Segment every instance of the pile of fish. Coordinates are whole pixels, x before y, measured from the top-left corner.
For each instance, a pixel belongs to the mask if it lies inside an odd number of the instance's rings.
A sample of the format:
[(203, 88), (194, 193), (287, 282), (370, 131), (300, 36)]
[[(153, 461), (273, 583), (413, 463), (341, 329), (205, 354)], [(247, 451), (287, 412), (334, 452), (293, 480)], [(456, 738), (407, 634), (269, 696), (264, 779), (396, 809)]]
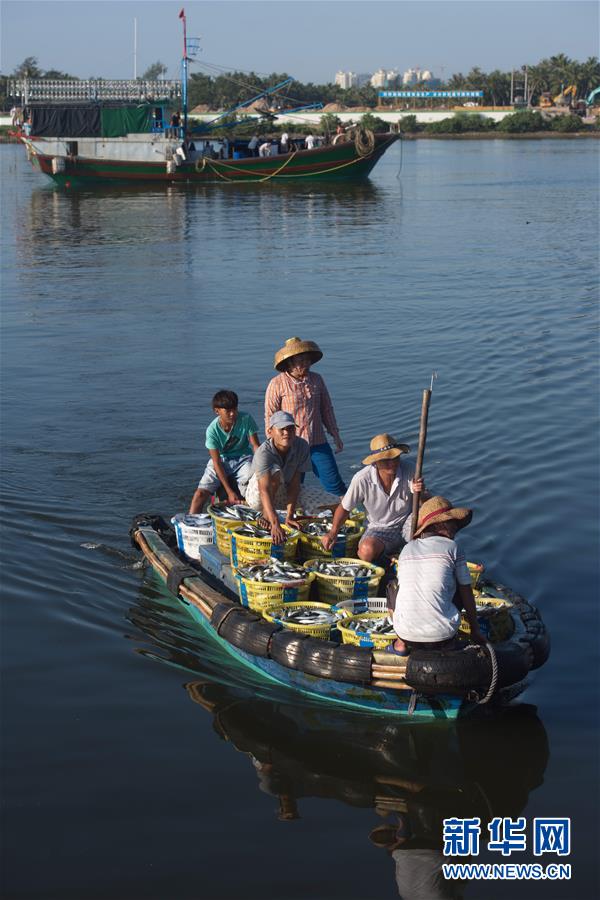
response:
[(343, 563), (332, 560), (324, 559), (319, 561), (315, 561), (310, 568), (312, 572), (333, 576), (339, 578), (344, 577), (351, 578), (368, 577), (374, 574), (369, 568), (359, 563)]
[[(300, 526), (301, 531), (306, 534), (312, 536), (322, 537), (330, 531), (332, 526), (332, 516), (321, 517), (318, 522), (315, 521), (304, 524)], [(343, 535), (354, 533), (356, 530), (355, 526), (345, 524), (340, 527), (338, 534)]]
[(181, 523), (187, 526), (202, 528), (210, 528), (212, 525), (212, 520), (209, 514), (199, 513), (201, 514), (185, 514), (178, 518)]
[(392, 624), (388, 616), (384, 618), (374, 618), (354, 619), (348, 622), (344, 621), (342, 623), (343, 627), (356, 631), (372, 634), (385, 635), (391, 635), (395, 634)]
[(237, 573), (245, 579), (256, 582), (279, 583), (300, 583), (305, 581), (307, 576), (306, 570), (287, 562), (278, 560), (271, 557), (268, 563), (243, 566), (237, 569)]
[(219, 507), (213, 507), (213, 511), (214, 515), (223, 518), (230, 519), (234, 521), (252, 522), (262, 517), (260, 512), (242, 504), (234, 504), (229, 506)]
[(337, 620), (336, 614), (327, 610), (310, 608), (311, 607), (298, 607), (294, 608), (284, 608), (276, 610), (270, 612), (270, 615), (277, 620), (285, 624), (302, 625), (325, 625), (329, 624), (333, 625)]
[(236, 535), (250, 536), (260, 538), (271, 537), (271, 531), (249, 522), (245, 522), (244, 526), (235, 530)]

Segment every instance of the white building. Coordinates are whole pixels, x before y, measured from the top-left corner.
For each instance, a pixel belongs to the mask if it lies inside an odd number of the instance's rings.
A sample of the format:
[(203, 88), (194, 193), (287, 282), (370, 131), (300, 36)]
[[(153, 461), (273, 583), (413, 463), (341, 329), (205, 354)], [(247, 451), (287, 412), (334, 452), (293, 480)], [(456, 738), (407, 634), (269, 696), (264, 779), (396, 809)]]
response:
[(347, 90), (358, 85), (358, 77), (355, 73), (351, 72), (337, 71), (335, 78), (335, 84), (341, 88)]
[(381, 68), (373, 74), (370, 80), (371, 86), (375, 88), (386, 88), (398, 78), (398, 70), (386, 70)]
[(410, 68), (403, 73), (402, 78), (402, 84), (405, 86), (411, 86), (420, 83), (437, 81), (429, 70), (422, 70), (418, 67)]

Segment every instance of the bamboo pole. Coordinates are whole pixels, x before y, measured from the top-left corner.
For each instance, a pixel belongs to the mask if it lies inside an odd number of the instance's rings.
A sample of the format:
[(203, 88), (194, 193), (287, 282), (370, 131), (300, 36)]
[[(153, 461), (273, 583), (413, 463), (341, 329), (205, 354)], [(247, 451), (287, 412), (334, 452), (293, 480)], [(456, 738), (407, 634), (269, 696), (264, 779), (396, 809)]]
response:
[[(436, 377), (435, 371), (432, 375), (430, 388), (423, 391), (418, 448), (415, 470), (415, 480), (421, 479), (422, 474), (422, 468), (427, 436), (428, 415), (430, 402), (433, 386), (433, 382)], [(421, 492), (413, 493), (412, 511), (411, 530), (410, 535), (412, 540), (417, 526)]]

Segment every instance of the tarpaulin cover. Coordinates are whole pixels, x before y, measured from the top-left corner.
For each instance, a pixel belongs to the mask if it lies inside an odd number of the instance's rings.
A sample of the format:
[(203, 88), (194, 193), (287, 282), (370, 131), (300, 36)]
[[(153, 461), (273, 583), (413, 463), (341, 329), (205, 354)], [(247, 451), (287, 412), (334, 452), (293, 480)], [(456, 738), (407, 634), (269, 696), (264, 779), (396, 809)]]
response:
[(101, 133), (100, 111), (99, 107), (59, 107), (55, 106), (41, 107), (31, 107), (31, 114), (32, 134), (37, 136), (75, 138), (80, 137), (99, 137)]
[(105, 108), (101, 109), (101, 132), (103, 137), (118, 137), (130, 134), (148, 133), (151, 129), (150, 107), (146, 105), (135, 107)]

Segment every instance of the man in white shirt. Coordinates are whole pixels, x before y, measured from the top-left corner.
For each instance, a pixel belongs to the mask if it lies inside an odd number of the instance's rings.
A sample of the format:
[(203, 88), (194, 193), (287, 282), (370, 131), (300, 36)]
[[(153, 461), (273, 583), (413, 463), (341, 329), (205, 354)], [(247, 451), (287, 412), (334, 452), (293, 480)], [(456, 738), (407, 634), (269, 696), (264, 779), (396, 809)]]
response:
[(281, 135), (280, 142), (280, 152), (283, 154), (287, 153), (289, 148), (289, 136), (287, 132), (285, 132)]
[(259, 152), (259, 157), (267, 157), (271, 155), (271, 141), (264, 141), (259, 147), (258, 154)]
[(399, 443), (390, 433), (375, 435), (370, 444), (371, 453), (362, 461), (365, 467), (355, 474), (346, 493), (335, 512), (331, 529), (322, 539), (323, 547), (329, 551), (335, 542), (339, 529), (349, 516), (351, 510), (359, 504), (363, 505), (367, 513), (369, 524), (359, 544), (358, 551), (359, 558), (371, 562), (385, 554), (389, 556), (399, 551), (407, 537), (402, 531), (405, 524), (409, 527), (412, 507), (412, 494), (424, 490), (423, 479), (414, 480), (414, 468), (399, 458), (411, 449), (405, 444)]
[(258, 146), (260, 142), (257, 134), (254, 134), (248, 143), (248, 150), (252, 156), (256, 156)]
[(398, 561), (398, 589), (393, 616), (394, 629), (398, 637), (393, 646), (393, 652), (405, 655), (412, 649), (441, 649), (452, 644), (460, 626), (461, 608), (464, 608), (471, 631), (471, 640), (481, 644), (486, 642), (479, 628), (470, 576), (463, 553), (454, 540), (457, 531), (470, 523), (473, 510), (454, 507), (450, 501), (438, 495), (426, 501), (420, 508), (417, 527), (413, 539), (403, 548)]
[(314, 135), (312, 133), (308, 135), (307, 135), (305, 139), (305, 148), (309, 150), (310, 150), (314, 149), (316, 140)]

